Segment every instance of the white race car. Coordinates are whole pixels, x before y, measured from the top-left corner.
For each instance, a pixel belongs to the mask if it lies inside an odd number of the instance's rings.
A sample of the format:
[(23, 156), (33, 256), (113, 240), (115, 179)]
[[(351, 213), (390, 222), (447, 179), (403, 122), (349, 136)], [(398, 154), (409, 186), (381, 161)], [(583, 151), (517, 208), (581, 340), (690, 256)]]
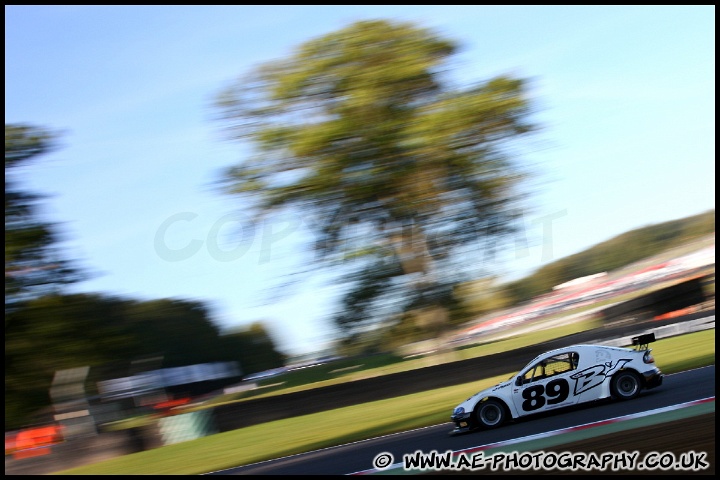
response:
[(598, 345), (574, 345), (547, 352), (538, 356), (507, 381), (473, 395), (455, 408), (450, 419), (456, 424), (452, 434), (482, 428), (489, 429), (498, 427), (508, 420), (551, 410), (607, 398), (626, 400), (637, 397), (643, 389), (655, 388), (662, 384), (663, 374), (655, 364), (648, 344), (656, 340), (653, 333), (632, 338), (633, 349)]

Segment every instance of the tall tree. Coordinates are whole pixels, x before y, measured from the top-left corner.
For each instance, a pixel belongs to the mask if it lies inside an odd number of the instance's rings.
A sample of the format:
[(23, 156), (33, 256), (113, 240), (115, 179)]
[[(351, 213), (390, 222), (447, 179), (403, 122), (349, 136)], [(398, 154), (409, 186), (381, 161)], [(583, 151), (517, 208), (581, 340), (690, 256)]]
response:
[[(54, 226), (41, 220), (39, 209), (42, 197), (23, 189), (20, 184), (21, 168), (54, 149), (57, 135), (49, 130), (28, 125), (6, 124), (5, 129), (5, 365), (6, 427), (8, 421), (18, 421), (24, 412), (47, 400), (46, 377), (47, 371), (39, 367), (42, 361), (33, 324), (18, 313), (31, 301), (58, 290), (58, 286), (79, 280), (79, 271), (66, 260), (57, 249), (58, 239)], [(45, 317), (43, 322), (49, 331), (53, 326), (52, 317)], [(35, 354), (30, 362), (25, 354), (34, 350)], [(23, 390), (24, 395), (12, 397), (18, 389)]]
[(225, 348), (228, 352), (233, 352), (242, 367), (244, 376), (245, 375), (284, 366), (286, 360), (283, 354), (277, 350), (271, 337), (262, 322), (253, 322), (249, 327), (235, 330), (227, 333), (223, 336)]
[(352, 283), (336, 321), (347, 335), (384, 314), (408, 309), (447, 305), (460, 267), (481, 260), (461, 258), (471, 245), (491, 245), (514, 230), (521, 206), (521, 183), (527, 172), (517, 164), (513, 141), (536, 129), (530, 121), (531, 109), (525, 80), (502, 76), (464, 87), (454, 87), (443, 68), (447, 59), (459, 49), (454, 43), (416, 25), (379, 20), (354, 23), (341, 30), (303, 44), (290, 57), (263, 65), (219, 93), (217, 107), (231, 140), (250, 141), (256, 148), (254, 154), (229, 170), (224, 178), (228, 192), (243, 196), (248, 207), (263, 215), (289, 208), (301, 213), (317, 234), (317, 249), (321, 260), (342, 261)]
[(58, 237), (54, 226), (40, 219), (39, 212), (40, 196), (21, 189), (19, 177), (21, 168), (54, 149), (57, 136), (54, 132), (34, 126), (6, 124), (5, 129), (5, 307), (6, 313), (23, 301), (47, 293), (60, 285), (79, 280), (79, 271), (63, 258), (57, 248)]

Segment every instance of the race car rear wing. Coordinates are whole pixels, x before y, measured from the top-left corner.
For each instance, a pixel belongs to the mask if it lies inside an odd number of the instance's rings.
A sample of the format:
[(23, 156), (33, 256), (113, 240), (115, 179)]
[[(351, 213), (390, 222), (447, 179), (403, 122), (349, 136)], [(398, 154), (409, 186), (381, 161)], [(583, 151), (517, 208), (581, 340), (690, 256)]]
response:
[(649, 343), (655, 342), (655, 337), (654, 333), (648, 333), (632, 338), (632, 345), (635, 346), (637, 351), (643, 350), (647, 350)]

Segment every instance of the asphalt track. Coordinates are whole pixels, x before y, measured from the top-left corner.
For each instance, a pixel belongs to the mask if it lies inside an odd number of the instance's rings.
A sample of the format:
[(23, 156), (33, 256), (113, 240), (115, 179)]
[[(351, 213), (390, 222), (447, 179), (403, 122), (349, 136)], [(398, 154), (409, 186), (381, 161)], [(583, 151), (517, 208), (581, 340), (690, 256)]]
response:
[[(293, 456), (211, 473), (230, 475), (326, 475), (423, 473), (419, 471), (404, 471), (401, 465), (404, 455), (413, 453), (485, 451), (558, 451), (613, 453), (624, 451), (650, 451), (660, 438), (668, 439), (663, 448), (678, 455), (692, 450), (707, 453), (708, 468), (696, 471), (683, 471), (682, 474), (714, 474), (714, 419), (715, 365), (667, 376), (661, 387), (643, 393), (637, 399), (626, 402), (605, 401), (573, 408), (559, 412), (551, 412), (520, 420), (491, 431), (481, 431), (458, 435), (450, 435), (453, 425), (448, 423)], [(385, 470), (374, 470), (373, 460), (380, 454), (386, 455), (385, 462), (392, 467)], [(641, 472), (658, 474), (679, 472), (671, 469)], [(466, 471), (453, 473), (497, 473), (491, 472)], [(511, 473), (533, 473), (515, 471)], [(583, 472), (562, 472), (577, 474)]]

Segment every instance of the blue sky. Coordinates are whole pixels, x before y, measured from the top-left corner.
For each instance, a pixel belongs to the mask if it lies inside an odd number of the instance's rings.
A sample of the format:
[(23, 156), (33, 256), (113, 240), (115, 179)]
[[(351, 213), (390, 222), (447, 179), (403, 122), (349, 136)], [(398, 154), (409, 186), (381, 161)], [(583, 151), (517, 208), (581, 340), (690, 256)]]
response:
[[(532, 94), (541, 108), (535, 119), (545, 128), (527, 147), (525, 161), (539, 167), (540, 176), (532, 211), (525, 220), (527, 248), (510, 248), (502, 261), (488, 266), (505, 278), (516, 279), (546, 264), (633, 229), (704, 212), (715, 208), (715, 6), (392, 6), (5, 6), (5, 123), (26, 123), (62, 131), (60, 148), (23, 171), (27, 189), (50, 195), (44, 205), (46, 219), (58, 223), (68, 253), (96, 276), (73, 287), (74, 291), (107, 293), (141, 299), (188, 298), (207, 302), (218, 325), (228, 329), (263, 320), (281, 349), (294, 355), (324, 348), (333, 334), (327, 319), (338, 291), (318, 278), (309, 279), (268, 304), (285, 275), (304, 265), (302, 245), (309, 237), (305, 218), (284, 218), (248, 230), (248, 215), (235, 199), (221, 195), (213, 186), (221, 169), (241, 161), (248, 147), (221, 140), (210, 104), (221, 88), (261, 63), (288, 56), (300, 44), (365, 19), (403, 20), (433, 29), (464, 47), (451, 64), (455, 81), (471, 84), (503, 73), (531, 79)], [(230, 234), (244, 227), (245, 244)]]

